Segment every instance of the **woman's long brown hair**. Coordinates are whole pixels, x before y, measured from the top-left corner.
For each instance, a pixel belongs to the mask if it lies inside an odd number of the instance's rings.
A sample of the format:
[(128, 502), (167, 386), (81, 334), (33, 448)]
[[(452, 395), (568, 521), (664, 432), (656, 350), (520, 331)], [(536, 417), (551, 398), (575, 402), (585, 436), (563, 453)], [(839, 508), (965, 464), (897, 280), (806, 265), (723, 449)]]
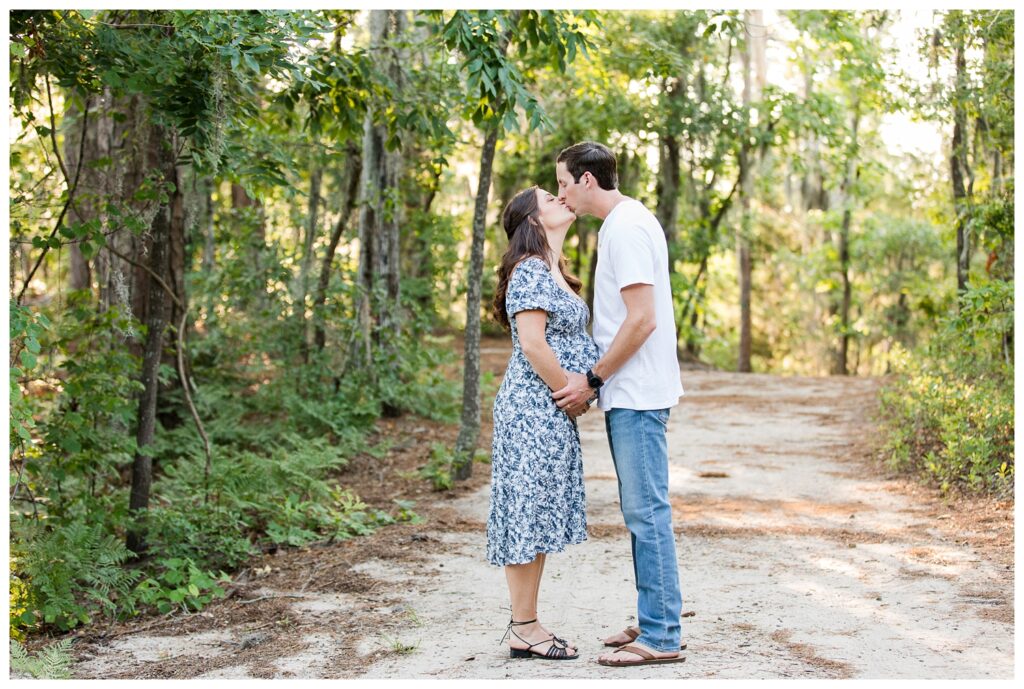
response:
[[(510, 329), (505, 300), (509, 280), (516, 265), (523, 259), (534, 256), (541, 258), (550, 267), (548, 258), (550, 250), (545, 231), (539, 220), (539, 208), (537, 200), (537, 186), (533, 186), (520, 192), (508, 203), (503, 212), (503, 223), (509, 242), (498, 269), (498, 283), (492, 308), (493, 316), (506, 330)], [(563, 277), (576, 294), (580, 293), (582, 285), (580, 280), (566, 270), (567, 258), (563, 255), (559, 257), (558, 267)]]

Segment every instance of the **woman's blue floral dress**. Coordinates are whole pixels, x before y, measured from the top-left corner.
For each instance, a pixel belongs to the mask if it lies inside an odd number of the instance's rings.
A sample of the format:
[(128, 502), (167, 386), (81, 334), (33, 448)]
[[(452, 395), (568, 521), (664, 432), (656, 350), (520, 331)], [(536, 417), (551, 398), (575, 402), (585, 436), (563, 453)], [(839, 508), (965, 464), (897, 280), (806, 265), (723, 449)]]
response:
[(494, 565), (524, 564), (533, 561), (537, 553), (561, 552), (567, 545), (586, 541), (585, 499), (581, 448), (576, 422), (556, 406), (549, 389), (522, 352), (514, 316), (520, 311), (538, 309), (548, 312), (546, 339), (564, 369), (582, 373), (593, 366), (599, 357), (596, 345), (586, 330), (590, 313), (585, 301), (561, 288), (542, 259), (530, 256), (514, 269), (506, 292), (506, 310), (510, 319), (513, 351), (493, 406), (492, 480), (490, 509), (487, 528), (487, 559)]

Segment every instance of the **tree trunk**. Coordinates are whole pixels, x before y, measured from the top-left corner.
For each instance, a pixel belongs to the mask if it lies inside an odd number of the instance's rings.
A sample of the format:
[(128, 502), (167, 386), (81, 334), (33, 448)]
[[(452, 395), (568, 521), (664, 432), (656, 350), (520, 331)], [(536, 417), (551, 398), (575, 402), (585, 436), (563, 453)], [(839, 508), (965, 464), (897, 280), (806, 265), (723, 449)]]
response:
[[(801, 205), (804, 211), (816, 209), (824, 211), (829, 209), (829, 201), (828, 192), (825, 186), (825, 177), (822, 167), (819, 136), (812, 130), (807, 132), (807, 153), (804, 160), (808, 163), (801, 179), (800, 191)], [(812, 97), (813, 81), (812, 73), (808, 72), (805, 76), (805, 87), (804, 100), (809, 103)]]
[[(422, 314), (432, 314), (435, 310), (435, 298), (433, 286), (433, 278), (436, 273), (436, 260), (434, 254), (434, 239), (431, 231), (427, 230), (430, 220), (430, 210), (439, 192), (441, 171), (438, 167), (431, 174), (429, 185), (418, 194), (411, 194), (406, 204), (406, 218), (419, 217), (420, 221), (400, 235), (401, 275), (409, 279), (417, 281), (420, 285), (415, 294), (416, 306)], [(422, 158), (425, 152), (416, 147), (409, 159)]]
[(700, 348), (696, 334), (694, 330), (697, 322), (700, 304), (703, 300), (704, 292), (701, 281), (707, 270), (710, 251), (706, 251), (702, 256), (692, 288), (682, 309), (677, 327), (676, 339), (678, 343), (682, 322), (689, 317), (691, 329), (686, 338), (684, 350), (688, 357), (694, 360), (699, 360)]
[[(160, 363), (173, 370), (178, 370), (178, 350), (177, 329), (180, 323), (185, 330), (182, 334), (182, 342), (187, 342), (190, 323), (187, 318), (182, 323), (183, 309), (188, 310), (188, 300), (185, 288), (186, 242), (184, 181), (186, 170), (173, 164), (179, 145), (177, 134), (171, 130), (162, 130), (167, 132), (166, 144), (171, 150), (166, 153), (169, 161), (165, 179), (174, 185), (168, 193), (168, 206), (170, 210), (170, 221), (167, 240), (167, 256), (164, 280), (174, 293), (177, 301), (167, 298), (166, 306), (168, 310), (166, 318), (170, 325), (171, 334), (168, 346)], [(181, 408), (177, 405), (165, 405), (158, 410), (158, 419), (165, 429), (177, 428), (186, 421), (180, 414)], [(173, 381), (159, 390), (158, 397), (162, 399), (165, 392), (192, 380), (189, 359), (186, 352), (182, 352), (186, 379)]]
[(586, 222), (584, 218), (578, 218), (575, 223), (576, 247), (572, 271), (577, 276), (582, 275), (584, 264), (584, 258), (587, 254), (590, 222)]
[[(744, 138), (739, 151), (739, 160), (741, 200), (741, 220), (736, 242), (739, 288), (740, 322), (739, 342), (737, 366), (738, 372), (750, 372), (752, 343), (751, 328), (751, 274), (752, 270), (750, 256), (751, 210), (751, 197), (753, 193), (753, 181), (750, 173), (752, 150), (749, 133)], [(748, 29), (745, 48), (741, 54), (743, 69), (743, 85), (742, 100), (745, 120), (748, 128), (751, 126), (750, 115), (752, 100), (752, 80), (751, 67), (754, 38)], [(753, 11), (745, 11), (744, 24), (750, 26), (753, 22)]]
[(308, 362), (309, 347), (305, 305), (308, 288), (307, 284), (309, 271), (313, 260), (313, 247), (317, 233), (322, 179), (322, 170), (318, 165), (312, 171), (310, 177), (310, 192), (307, 219), (306, 233), (303, 245), (303, 253), (293, 309), (294, 316), (298, 321), (298, 330), (301, 336), (299, 344), (302, 358), (304, 362)]
[[(705, 295), (709, 260), (711, 251), (718, 243), (721, 225), (732, 205), (733, 200), (742, 182), (743, 169), (741, 168), (730, 192), (721, 202), (712, 216), (711, 210), (710, 197), (714, 189), (714, 181), (707, 183), (703, 189), (703, 197), (698, 200), (700, 211), (700, 227), (702, 232), (706, 232), (706, 237), (698, 244), (700, 262), (698, 272), (693, 282), (693, 286), (677, 322), (676, 338), (678, 343), (682, 323), (689, 313), (690, 317), (691, 330), (686, 339), (685, 352), (695, 361), (699, 356), (700, 348), (696, 340), (696, 327), (699, 311)], [(703, 276), (705, 283), (700, 283)]]
[(461, 425), (455, 447), (452, 474), (453, 480), (467, 480), (472, 474), (473, 457), (477, 446), (481, 422), (480, 379), (480, 312), (486, 218), (494, 155), (499, 134), (498, 126), (493, 126), (487, 133), (481, 154), (480, 175), (474, 210), (470, 270), (468, 286), (464, 352), (464, 374)]
[[(363, 292), (360, 313), (366, 364), (377, 374), (373, 364), (374, 356), (370, 348), (376, 348), (378, 361), (389, 367), (397, 355), (397, 340), (401, 325), (399, 306), (400, 264), (398, 231), (402, 206), (397, 201), (402, 166), (401, 152), (385, 150), (386, 127), (375, 122), (376, 115), (371, 111), (367, 113), (364, 125), (361, 211), (360, 216), (360, 285)], [(371, 49), (381, 51), (402, 34), (405, 26), (405, 13), (399, 10), (373, 10), (370, 15)], [(401, 88), (401, 56), (392, 47), (382, 59), (397, 89)], [(383, 409), (385, 416), (398, 416), (399, 410), (392, 401), (386, 400)]]
[[(179, 141), (175, 132), (171, 132), (166, 142), (172, 150), (167, 154), (172, 162), (168, 170), (166, 179), (174, 185), (169, 194), (169, 204), (171, 215), (168, 242), (168, 276), (166, 281), (180, 302), (181, 306), (173, 301), (169, 304), (170, 310), (169, 321), (176, 326), (182, 319), (183, 311), (188, 309), (187, 295), (185, 290), (186, 246), (185, 204), (184, 187), (185, 169), (173, 164)], [(173, 352), (169, 352), (169, 358), (164, 362), (173, 368), (177, 365)]]
[[(954, 124), (950, 159), (954, 206), (957, 218), (956, 232), (957, 248), (956, 265), (958, 294), (966, 291), (969, 280), (969, 267), (971, 251), (969, 225), (969, 196), (965, 184), (965, 176), (970, 176), (966, 153), (967, 128), (966, 97), (966, 65), (963, 24), (961, 20), (955, 26), (953, 39), (954, 43), (956, 77), (956, 87), (953, 100)], [(953, 15), (962, 19), (960, 11), (952, 11)]]
[(318, 166), (311, 172), (307, 225), (303, 251), (303, 257), (300, 276), (300, 293), (303, 298), (307, 292), (306, 281), (313, 257), (313, 248), (316, 238), (319, 220), (319, 207), (321, 203), (322, 169)]
[(232, 214), (237, 233), (243, 238), (244, 251), (249, 263), (249, 269), (254, 277), (255, 293), (246, 292), (239, 301), (242, 308), (247, 309), (255, 298), (256, 307), (261, 310), (268, 308), (269, 299), (266, 287), (266, 270), (263, 264), (266, 250), (266, 238), (265, 215), (260, 201), (250, 196), (241, 184), (232, 183), (230, 189)]
[[(149, 139), (153, 135), (142, 99), (138, 95), (114, 100), (107, 89), (97, 104), (95, 118), (98, 151), (107, 151), (111, 162), (103, 168), (94, 190), (102, 204), (98, 210), (101, 231), (106, 235), (106, 247), (101, 247), (93, 261), (94, 275), (99, 287), (99, 313), (115, 309), (124, 315), (146, 322), (149, 276), (143, 269), (116, 255), (114, 250), (138, 263), (144, 263), (150, 251), (151, 237), (136, 234), (125, 227), (121, 217), (107, 212), (105, 206), (106, 202), (150, 221), (153, 216), (154, 200), (138, 201), (133, 197), (143, 185), (147, 171), (159, 165)], [(125, 345), (132, 355), (142, 358), (144, 346), (135, 332), (128, 332)]]
[(850, 313), (852, 294), (852, 287), (850, 275), (850, 255), (849, 248), (852, 217), (852, 208), (854, 201), (854, 186), (857, 175), (858, 145), (858, 135), (860, 115), (860, 101), (854, 100), (851, 117), (851, 139), (847, 149), (845, 174), (840, 187), (843, 201), (843, 211), (837, 246), (840, 264), (840, 276), (843, 290), (838, 312), (840, 330), (832, 368), (832, 374), (848, 375), (848, 361), (851, 326)]
[[(751, 282), (752, 266), (749, 241), (743, 236), (739, 236), (737, 244), (740, 300), (740, 330), (737, 371), (742, 372), (751, 372), (752, 335), (751, 330)], [(750, 234), (749, 202), (745, 197), (743, 201), (744, 215), (740, 233)]]
[[(145, 317), (147, 328), (141, 379), (144, 388), (139, 398), (138, 424), (136, 441), (138, 448), (134, 459), (129, 509), (135, 521), (127, 534), (126, 547), (138, 555), (146, 551), (145, 534), (145, 513), (148, 508), (152, 478), (152, 459), (147, 448), (154, 441), (159, 387), (158, 372), (163, 353), (164, 330), (167, 324), (167, 297), (165, 289), (150, 275), (147, 284), (147, 310)], [(150, 226), (152, 241), (149, 252), (149, 268), (168, 284), (172, 283), (169, 263), (171, 237), (175, 220), (175, 195), (181, 197), (179, 192), (170, 197), (168, 203), (159, 206)], [(168, 131), (154, 124), (148, 137), (153, 161), (158, 163), (165, 180), (175, 181), (177, 177), (172, 142)]]
[[(98, 216), (97, 208), (103, 208), (98, 196), (104, 192), (101, 175), (95, 163), (110, 152), (102, 150), (102, 145), (110, 143), (100, 136), (97, 121), (107, 114), (102, 111), (106, 101), (101, 95), (99, 100), (87, 95), (84, 106), (91, 111), (87, 114), (79, 111), (74, 99), (67, 99), (70, 104), (66, 118), (73, 123), (65, 136), (63, 156), (69, 173), (74, 177), (77, 169), (77, 184), (74, 201), (68, 209), (67, 226), (79, 225)], [(69, 244), (69, 278), (71, 290), (90, 289), (92, 281), (90, 262), (83, 254), (77, 241)]]
[(90, 260), (85, 258), (78, 243), (73, 243), (68, 246), (70, 266), (69, 267), (69, 285), (71, 290), (81, 290), (90, 288), (92, 283), (90, 264)]
[(586, 300), (591, 313), (593, 313), (596, 287), (596, 271), (598, 259), (598, 240), (595, 238), (590, 251), (590, 259), (588, 273), (588, 279), (586, 287)]
[[(823, 168), (820, 136), (809, 128), (804, 136), (805, 150), (803, 157), (805, 164), (800, 180), (799, 203), (792, 205), (799, 210), (803, 227), (800, 237), (802, 250), (806, 254), (811, 254), (820, 246), (832, 242), (831, 233), (826, 229), (821, 229), (819, 220), (829, 208), (830, 203), (829, 192), (825, 184), (826, 175)], [(823, 325), (824, 350), (821, 354), (823, 370), (831, 370), (835, 364), (835, 352), (831, 346), (830, 324), (837, 315), (838, 308), (832, 295), (813, 292), (811, 296), (812, 320)], [(802, 63), (804, 82), (803, 102), (812, 103), (814, 85), (814, 65), (806, 58)], [(810, 210), (823, 211), (812, 220)]]
[(204, 272), (212, 271), (216, 264), (214, 210), (213, 198), (214, 182), (212, 178), (205, 177), (202, 181), (202, 193), (203, 203), (202, 208), (203, 218), (202, 222), (203, 240), (202, 265)]
[[(665, 134), (662, 138), (659, 148), (659, 168), (656, 193), (657, 197), (656, 216), (662, 226), (671, 256), (673, 251), (676, 245), (678, 214), (678, 203), (680, 191), (680, 152), (677, 137)], [(669, 273), (674, 273), (674, 260), (669, 260)]]
[[(754, 190), (754, 179), (752, 174), (756, 153), (750, 141), (753, 129), (750, 119), (752, 106), (760, 101), (766, 80), (766, 32), (762, 10), (746, 10), (744, 20), (747, 29), (746, 48), (742, 53), (744, 72), (743, 103), (749, 129), (741, 148), (740, 165), (741, 175), (742, 211), (741, 226), (737, 241), (737, 249), (740, 301), (740, 332), (737, 371), (749, 373), (752, 369), (751, 359), (752, 351), (752, 314), (751, 303), (752, 281), (752, 259), (753, 213), (751, 206)], [(764, 127), (765, 113), (759, 112), (758, 127)]]
[(350, 143), (347, 148), (348, 153), (342, 178), (342, 195), (339, 207), (339, 217), (330, 238), (321, 266), (320, 274), (313, 305), (314, 344), (318, 352), (322, 351), (326, 343), (323, 312), (335, 254), (342, 235), (352, 215), (358, 198), (361, 175), (361, 158), (359, 149)]

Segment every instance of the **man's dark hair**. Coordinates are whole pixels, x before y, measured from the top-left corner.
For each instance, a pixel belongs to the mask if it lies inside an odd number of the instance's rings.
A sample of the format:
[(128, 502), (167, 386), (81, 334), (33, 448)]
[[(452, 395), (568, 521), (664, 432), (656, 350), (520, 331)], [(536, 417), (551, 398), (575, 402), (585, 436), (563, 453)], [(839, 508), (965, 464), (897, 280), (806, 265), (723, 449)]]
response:
[(566, 148), (559, 153), (556, 162), (564, 162), (568, 171), (572, 175), (574, 182), (578, 183), (583, 173), (590, 171), (601, 189), (610, 190), (617, 188), (617, 181), (616, 160), (614, 154), (605, 146), (596, 142), (580, 142)]

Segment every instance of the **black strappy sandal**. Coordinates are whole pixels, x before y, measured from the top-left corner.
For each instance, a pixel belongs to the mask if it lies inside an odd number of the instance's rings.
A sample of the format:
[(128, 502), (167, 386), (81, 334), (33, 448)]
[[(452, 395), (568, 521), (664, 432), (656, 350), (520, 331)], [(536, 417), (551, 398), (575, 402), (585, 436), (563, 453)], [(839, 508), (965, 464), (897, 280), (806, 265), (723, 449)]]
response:
[[(568, 645), (564, 640), (552, 635), (550, 639), (545, 639), (530, 645), (525, 649), (510, 648), (510, 658), (538, 658), (552, 660), (570, 660), (579, 658), (578, 650), (574, 655), (569, 655), (567, 651)], [(516, 622), (510, 618), (510, 622), (500, 643), (504, 642), (510, 633), (525, 643), (526, 641), (515, 632), (511, 627), (525, 625), (537, 622), (537, 619), (526, 621)], [(546, 642), (551, 642), (551, 645), (544, 654), (532, 650), (533, 647)]]
[[(536, 621), (537, 619), (525, 622), (513, 622), (510, 617), (510, 625), (507, 627), (506, 632), (499, 643), (503, 642), (511, 630), (511, 626), (514, 624), (518, 626), (528, 624)], [(575, 650), (578, 650), (578, 648), (569, 644), (566, 640), (552, 633), (552, 639), (567, 648), (571, 647)]]

